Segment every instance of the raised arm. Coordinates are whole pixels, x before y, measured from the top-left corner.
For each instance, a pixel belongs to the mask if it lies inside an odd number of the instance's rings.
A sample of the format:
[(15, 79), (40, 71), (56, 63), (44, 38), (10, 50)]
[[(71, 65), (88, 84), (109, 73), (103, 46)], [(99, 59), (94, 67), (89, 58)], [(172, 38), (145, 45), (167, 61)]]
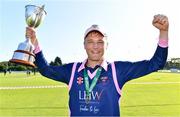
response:
[(158, 29), (159, 29), (160, 34), (159, 35), (159, 39), (158, 46), (153, 56), (150, 60), (146, 60), (135, 62), (119, 62), (121, 61), (115, 62), (115, 63), (117, 70), (117, 77), (119, 77), (118, 81), (120, 86), (123, 86), (125, 82), (129, 81), (129, 80), (143, 76), (158, 70), (163, 68), (165, 64), (167, 59), (168, 49), (168, 30), (169, 24), (168, 19), (166, 16), (162, 15), (155, 15), (152, 24)]
[(35, 59), (35, 63), (38, 68), (38, 69), (41, 74), (42, 75), (46, 77), (54, 80), (63, 82), (67, 84), (69, 83), (69, 81), (70, 77), (73, 64), (73, 63), (61, 66), (50, 66), (46, 60), (41, 50), (39, 45), (38, 40), (36, 37), (36, 31), (31, 28), (27, 27), (26, 30), (26, 37), (31, 40), (31, 42), (34, 46), (35, 49), (34, 50), (35, 55), (36, 55)]
[(168, 37), (169, 23), (167, 16), (162, 15), (158, 14), (159, 15), (155, 15), (153, 21), (152, 22), (153, 26), (155, 26), (158, 30), (159, 28), (159, 38), (161, 42), (162, 40), (165, 41), (169, 42), (168, 41)]

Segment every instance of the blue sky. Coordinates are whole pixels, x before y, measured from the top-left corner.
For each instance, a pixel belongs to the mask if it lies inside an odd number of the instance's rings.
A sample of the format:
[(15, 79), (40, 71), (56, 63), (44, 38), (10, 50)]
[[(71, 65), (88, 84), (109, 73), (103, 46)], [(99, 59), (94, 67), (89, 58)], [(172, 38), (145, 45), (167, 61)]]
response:
[(13, 53), (17, 48), (19, 43), (25, 41), (25, 29), (26, 25), (25, 20), (25, 6), (29, 4), (39, 5), (40, 6), (45, 4), (45, 8), (47, 15), (41, 25), (36, 29), (36, 33), (40, 43), (40, 45), (48, 62), (52, 61), (57, 55), (62, 59), (63, 63), (78, 61), (82, 61), (86, 58), (86, 54), (83, 45), (83, 38), (84, 32), (90, 25), (95, 24), (99, 24), (107, 32), (109, 45), (107, 52), (106, 57), (108, 61), (118, 60), (129, 61), (136, 61), (151, 58), (157, 46), (158, 30), (152, 26), (152, 22), (154, 14), (164, 14), (168, 16), (170, 21), (169, 36), (170, 40), (169, 47), (169, 53), (168, 58), (176, 57), (180, 57), (180, 32), (180, 13), (179, 15), (180, 8), (178, 5), (178, 0), (0, 0), (0, 61), (7, 61), (12, 58)]

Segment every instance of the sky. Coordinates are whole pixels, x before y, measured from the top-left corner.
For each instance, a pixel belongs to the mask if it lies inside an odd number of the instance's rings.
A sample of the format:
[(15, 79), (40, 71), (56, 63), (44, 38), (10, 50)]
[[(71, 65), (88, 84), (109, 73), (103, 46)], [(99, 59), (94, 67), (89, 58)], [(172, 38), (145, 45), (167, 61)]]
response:
[(107, 61), (115, 61), (119, 60), (124, 61), (138, 61), (146, 59), (150, 59), (153, 55), (157, 46), (159, 32), (152, 24), (153, 16), (157, 14), (162, 14), (166, 15), (169, 19), (170, 26), (169, 27), (169, 50), (168, 59), (176, 57), (180, 57), (180, 32), (180, 15), (179, 13), (180, 9), (179, 5), (178, 0), (0, 0), (0, 62), (9, 60), (13, 57), (13, 52), (18, 48), (18, 44), (25, 41), (25, 30), (26, 26), (25, 19), (25, 6), (30, 4), (40, 6), (45, 5), (45, 9), (47, 14), (40, 26), (36, 30), (37, 37), (44, 55), (48, 62), (52, 61), (56, 56), (60, 57), (63, 63), (82, 61), (87, 58), (86, 53), (83, 46), (83, 37), (85, 30), (93, 24), (98, 24), (104, 29), (108, 36), (108, 43), (109, 43), (107, 51), (106, 56)]

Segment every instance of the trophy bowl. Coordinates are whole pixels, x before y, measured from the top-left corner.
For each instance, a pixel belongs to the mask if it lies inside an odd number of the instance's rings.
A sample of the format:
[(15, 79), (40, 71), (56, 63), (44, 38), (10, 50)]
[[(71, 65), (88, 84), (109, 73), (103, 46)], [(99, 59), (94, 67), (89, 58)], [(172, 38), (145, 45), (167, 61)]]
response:
[[(12, 59), (9, 61), (11, 62), (24, 65), (28, 66), (35, 67), (34, 60), (35, 62), (35, 54), (33, 53), (34, 47), (30, 40), (31, 39), (26, 38), (26, 40), (18, 45), (18, 49), (15, 51), (14, 52)], [(47, 13), (46, 12), (44, 9), (44, 5), (41, 7), (34, 5), (26, 5), (25, 8), (25, 17), (26, 23), (28, 26), (28, 27), (32, 28), (36, 28), (40, 25), (44, 18)]]
[(25, 7), (26, 9), (25, 14), (26, 22), (29, 27), (37, 28), (43, 20), (46, 14), (47, 14), (45, 10), (44, 9), (44, 5), (41, 7), (33, 5), (26, 5)]

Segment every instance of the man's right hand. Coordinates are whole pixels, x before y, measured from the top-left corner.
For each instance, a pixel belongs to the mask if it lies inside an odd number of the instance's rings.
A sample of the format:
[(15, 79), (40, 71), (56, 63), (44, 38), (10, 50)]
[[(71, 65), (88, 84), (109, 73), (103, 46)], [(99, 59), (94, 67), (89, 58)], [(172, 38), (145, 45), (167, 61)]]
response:
[(38, 41), (36, 37), (36, 33), (35, 30), (29, 27), (26, 27), (26, 38), (30, 39), (32, 44), (36, 47), (38, 45)]

